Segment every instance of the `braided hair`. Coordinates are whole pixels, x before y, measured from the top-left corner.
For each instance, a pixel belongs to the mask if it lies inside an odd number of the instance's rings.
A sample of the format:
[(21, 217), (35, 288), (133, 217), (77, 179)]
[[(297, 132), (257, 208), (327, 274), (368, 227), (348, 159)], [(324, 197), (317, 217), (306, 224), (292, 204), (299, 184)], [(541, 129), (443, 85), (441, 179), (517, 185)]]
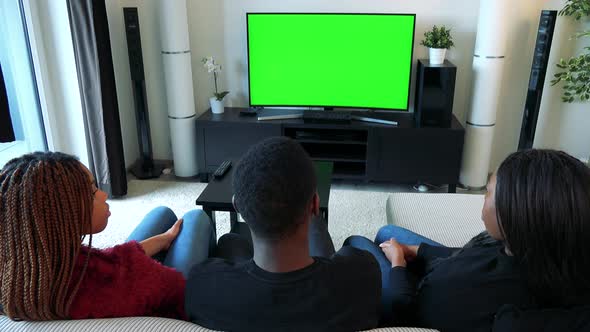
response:
[[(93, 187), (86, 169), (75, 157), (57, 152), (36, 152), (10, 160), (0, 172), (0, 261), (2, 265), (0, 272), (0, 301), (3, 313), (12, 319), (27, 320), (51, 320), (68, 318), (69, 308), (79, 287), (88, 263), (87, 257), (79, 280), (71, 280), (76, 261), (79, 254), (84, 236), (91, 228), (93, 197)], [(90, 246), (93, 239), (90, 234)]]

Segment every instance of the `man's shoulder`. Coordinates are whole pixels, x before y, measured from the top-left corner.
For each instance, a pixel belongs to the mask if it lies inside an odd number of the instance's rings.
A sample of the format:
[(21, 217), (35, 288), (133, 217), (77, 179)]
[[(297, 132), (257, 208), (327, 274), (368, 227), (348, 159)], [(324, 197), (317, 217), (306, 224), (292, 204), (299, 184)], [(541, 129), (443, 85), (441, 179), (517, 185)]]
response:
[(237, 263), (225, 259), (217, 258), (209, 258), (204, 261), (192, 267), (188, 279), (199, 278), (203, 278), (211, 275), (219, 277), (223, 273), (240, 273), (245, 270), (243, 266), (249, 262)]

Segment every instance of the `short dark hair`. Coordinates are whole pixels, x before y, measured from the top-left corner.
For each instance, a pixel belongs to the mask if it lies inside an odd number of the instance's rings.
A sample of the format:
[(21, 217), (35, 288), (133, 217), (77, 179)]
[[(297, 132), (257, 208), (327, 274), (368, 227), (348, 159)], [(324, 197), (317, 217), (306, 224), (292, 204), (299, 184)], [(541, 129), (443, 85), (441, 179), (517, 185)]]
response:
[(557, 306), (575, 304), (580, 295), (590, 293), (590, 169), (580, 161), (564, 152), (551, 150), (529, 150), (511, 154), (502, 163), (497, 171), (495, 198), (497, 217), (508, 248), (516, 258), (520, 260), (527, 276), (527, 282), (536, 301), (543, 305)]
[(251, 147), (241, 159), (234, 171), (233, 180), (234, 203), (238, 211), (256, 235), (271, 240), (277, 240), (289, 235), (298, 228), (300, 220), (316, 191), (316, 178), (314, 165), (308, 155), (299, 143), (286, 137), (273, 137), (265, 140)]

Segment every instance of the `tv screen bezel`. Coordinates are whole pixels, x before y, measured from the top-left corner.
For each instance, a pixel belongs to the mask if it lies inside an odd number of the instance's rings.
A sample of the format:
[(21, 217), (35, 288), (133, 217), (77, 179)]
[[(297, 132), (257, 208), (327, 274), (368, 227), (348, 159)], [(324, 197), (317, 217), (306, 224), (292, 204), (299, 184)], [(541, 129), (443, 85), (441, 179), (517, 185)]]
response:
[[(412, 76), (413, 70), (416, 20), (416, 14), (402, 13), (340, 13), (330, 12), (328, 13), (318, 12), (246, 12), (246, 34), (248, 82), (248, 98), (250, 107), (286, 107), (309, 108), (351, 109), (358, 110), (368, 110), (390, 112), (409, 112), (410, 99)], [(251, 70), (250, 65), (250, 53), (249, 30), (249, 15), (372, 15), (385, 16), (412, 16), (413, 18), (411, 52), (408, 84), (407, 101), (405, 109), (393, 108), (384, 108), (366, 107), (357, 105), (353, 106), (331, 105), (299, 105), (259, 104), (253, 105), (250, 80), (251, 76), (250, 75)]]

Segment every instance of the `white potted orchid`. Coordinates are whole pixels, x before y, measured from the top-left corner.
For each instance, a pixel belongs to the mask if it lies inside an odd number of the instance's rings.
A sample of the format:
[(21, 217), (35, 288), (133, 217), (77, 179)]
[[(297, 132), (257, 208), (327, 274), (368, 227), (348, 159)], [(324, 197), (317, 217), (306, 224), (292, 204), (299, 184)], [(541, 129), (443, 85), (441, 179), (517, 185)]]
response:
[(202, 62), (209, 73), (213, 73), (214, 80), (215, 90), (214, 96), (209, 98), (209, 100), (212, 112), (216, 114), (220, 114), (224, 112), (224, 106), (223, 99), (230, 91), (226, 91), (218, 92), (217, 76), (221, 69), (221, 65), (217, 64), (212, 56), (208, 56), (210, 57), (203, 58)]

